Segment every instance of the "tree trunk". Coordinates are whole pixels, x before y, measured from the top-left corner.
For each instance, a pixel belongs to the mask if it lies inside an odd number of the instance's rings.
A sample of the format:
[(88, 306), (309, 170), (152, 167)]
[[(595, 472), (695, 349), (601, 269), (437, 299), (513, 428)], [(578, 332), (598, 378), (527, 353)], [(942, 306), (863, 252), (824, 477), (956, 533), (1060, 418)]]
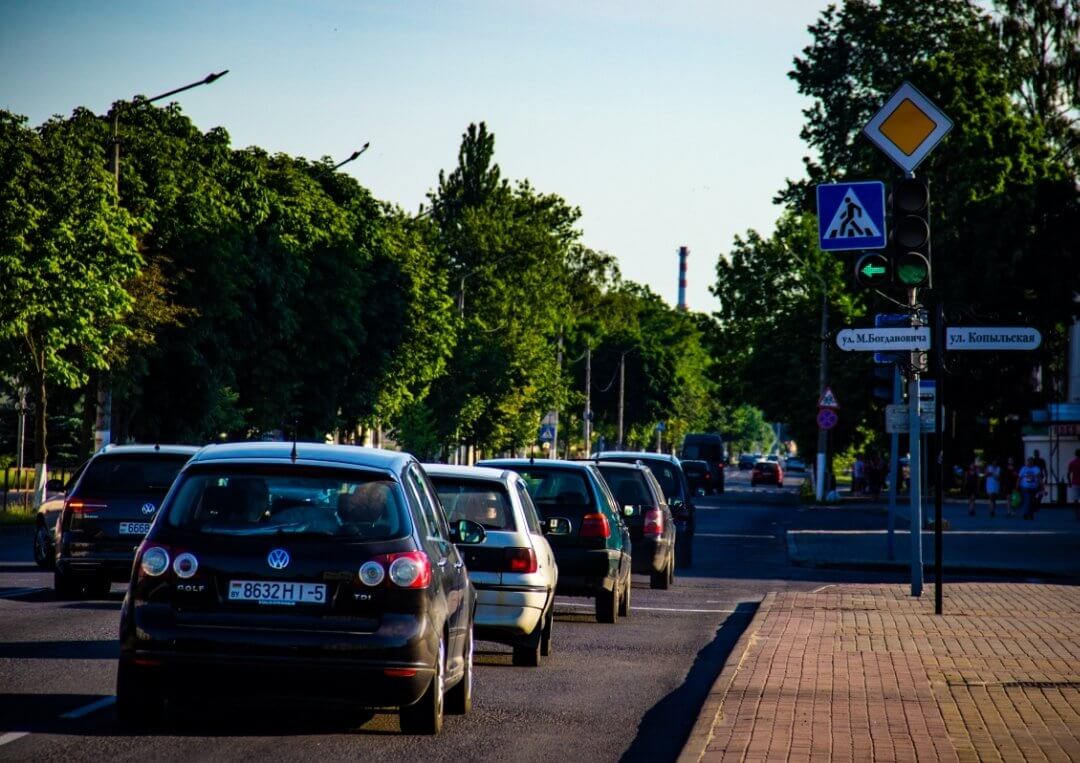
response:
[(39, 364), (35, 374), (38, 400), (35, 410), (35, 447), (36, 451), (35, 478), (33, 504), (35, 508), (39, 507), (45, 496), (45, 485), (47, 481), (47, 461), (48, 451), (46, 442), (47, 428), (47, 393), (45, 371), (45, 355), (42, 351)]

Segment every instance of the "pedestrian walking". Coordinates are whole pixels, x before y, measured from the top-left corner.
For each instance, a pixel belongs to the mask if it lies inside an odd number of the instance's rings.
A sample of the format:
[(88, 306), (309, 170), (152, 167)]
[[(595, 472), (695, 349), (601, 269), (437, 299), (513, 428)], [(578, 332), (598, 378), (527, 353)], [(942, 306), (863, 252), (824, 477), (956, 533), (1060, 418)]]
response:
[(1034, 510), (1031, 512), (1034, 517), (1034, 511), (1040, 509), (1048, 480), (1048, 470), (1046, 461), (1042, 458), (1038, 449), (1033, 450), (1033, 465), (1040, 470), (1041, 482), (1039, 491), (1035, 494)]
[(1019, 495), (1015, 496), (1018, 500), (1014, 501), (1014, 494), (1017, 490), (1017, 474), (1013, 457), (1008, 457), (1005, 464), (1001, 470), (1001, 485), (1002, 493), (1007, 505), (1007, 517), (1013, 517), (1013, 511), (1019, 504)]
[(861, 495), (864, 489), (865, 477), (865, 472), (866, 466), (862, 456), (858, 455), (853, 465), (852, 482), (852, 491), (854, 495)]
[(967, 468), (964, 479), (964, 492), (967, 497), (969, 509), (968, 516), (975, 516), (975, 505), (978, 493), (979, 479), (979, 474), (977, 461), (973, 461)]
[(990, 517), (996, 516), (996, 502), (1001, 489), (1001, 468), (998, 459), (993, 459), (986, 468), (985, 475), (985, 487), (990, 505)]
[(1080, 520), (1080, 449), (1077, 449), (1074, 454), (1074, 458), (1070, 460), (1067, 466), (1067, 473), (1068, 493), (1067, 500), (1074, 505), (1074, 514), (1077, 520)]
[(1036, 498), (1042, 487), (1043, 481), (1041, 471), (1035, 466), (1033, 457), (1028, 457), (1025, 466), (1020, 469), (1018, 475), (1018, 486), (1022, 496), (1023, 519), (1033, 519), (1037, 507)]

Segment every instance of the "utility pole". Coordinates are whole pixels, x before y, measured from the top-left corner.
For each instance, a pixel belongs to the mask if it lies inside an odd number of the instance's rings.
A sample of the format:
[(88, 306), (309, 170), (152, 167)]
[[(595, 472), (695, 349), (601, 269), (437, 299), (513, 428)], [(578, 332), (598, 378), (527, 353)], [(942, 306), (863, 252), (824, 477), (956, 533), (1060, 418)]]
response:
[[(558, 420), (559, 412), (559, 407), (557, 399), (553, 406), (553, 411), (554, 415), (553, 420), (554, 431), (551, 446), (551, 454), (553, 458), (558, 458), (558, 440), (559, 424)], [(561, 328), (560, 330), (557, 343), (557, 363), (556, 384), (561, 374), (561, 370), (563, 350), (563, 336)]]
[(587, 458), (591, 453), (591, 418), (592, 414), (591, 409), (591, 347), (587, 343), (586, 350), (585, 381), (585, 403), (583, 419), (583, 425), (585, 449), (585, 454)]
[(623, 352), (620, 357), (619, 378), (618, 415), (618, 438), (617, 449), (622, 450), (624, 447), (623, 443), (624, 433), (624, 402), (625, 360), (626, 352)]

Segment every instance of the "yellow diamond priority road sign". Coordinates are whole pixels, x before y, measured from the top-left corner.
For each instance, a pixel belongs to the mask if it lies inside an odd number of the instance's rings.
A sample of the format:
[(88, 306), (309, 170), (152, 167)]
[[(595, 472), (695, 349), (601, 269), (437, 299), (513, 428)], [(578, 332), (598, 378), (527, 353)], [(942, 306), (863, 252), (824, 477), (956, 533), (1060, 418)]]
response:
[(864, 132), (871, 141), (905, 172), (912, 172), (953, 127), (952, 121), (924, 95), (909, 83), (905, 82), (889, 99), (865, 127)]

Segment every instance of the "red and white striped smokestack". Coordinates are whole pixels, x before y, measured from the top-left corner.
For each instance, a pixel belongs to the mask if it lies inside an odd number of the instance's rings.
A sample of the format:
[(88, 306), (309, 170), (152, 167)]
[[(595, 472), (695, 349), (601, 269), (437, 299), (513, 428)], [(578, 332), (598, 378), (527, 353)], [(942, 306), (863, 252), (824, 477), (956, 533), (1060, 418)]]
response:
[(688, 310), (686, 299), (687, 277), (687, 261), (689, 250), (687, 246), (681, 246), (678, 251), (679, 259), (678, 303), (677, 306), (679, 310)]

